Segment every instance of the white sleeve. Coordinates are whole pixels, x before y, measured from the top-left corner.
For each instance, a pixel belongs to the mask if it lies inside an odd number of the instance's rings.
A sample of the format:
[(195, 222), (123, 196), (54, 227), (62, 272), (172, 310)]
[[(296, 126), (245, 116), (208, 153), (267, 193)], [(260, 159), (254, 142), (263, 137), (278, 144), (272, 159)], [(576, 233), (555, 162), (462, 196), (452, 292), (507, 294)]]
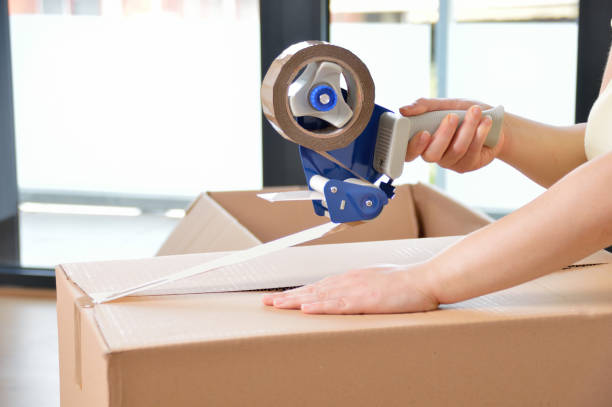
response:
[(612, 80), (597, 99), (590, 112), (587, 123), (585, 135), (585, 151), (587, 159), (590, 160), (602, 154), (612, 151)]

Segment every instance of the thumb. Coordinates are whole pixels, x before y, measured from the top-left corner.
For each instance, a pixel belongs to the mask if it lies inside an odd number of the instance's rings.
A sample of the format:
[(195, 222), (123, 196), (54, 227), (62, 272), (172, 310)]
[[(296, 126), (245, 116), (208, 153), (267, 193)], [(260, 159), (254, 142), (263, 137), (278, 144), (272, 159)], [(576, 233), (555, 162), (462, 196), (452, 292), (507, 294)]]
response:
[(422, 98), (409, 105), (400, 108), (400, 113), (405, 116), (410, 116), (422, 114), (430, 111), (451, 110), (466, 110), (474, 105), (478, 105), (482, 108), (489, 108), (489, 106), (475, 101), (460, 99), (430, 98)]
[(424, 103), (423, 99), (419, 99), (411, 104), (404, 106), (400, 107), (399, 112), (404, 116), (411, 116), (418, 115), (424, 113), (428, 111), (428, 107), (426, 103)]

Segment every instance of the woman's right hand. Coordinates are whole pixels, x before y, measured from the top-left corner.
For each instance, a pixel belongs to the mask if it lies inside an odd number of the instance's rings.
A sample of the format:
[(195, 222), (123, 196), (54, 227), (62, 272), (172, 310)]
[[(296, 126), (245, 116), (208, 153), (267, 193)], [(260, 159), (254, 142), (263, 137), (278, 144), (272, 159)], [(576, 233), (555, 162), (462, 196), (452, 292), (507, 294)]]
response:
[(460, 99), (431, 99), (421, 98), (412, 104), (400, 108), (400, 113), (404, 116), (413, 116), (432, 111), (447, 110), (467, 110), (463, 123), (459, 126), (459, 117), (454, 114), (447, 115), (433, 135), (425, 131), (417, 133), (409, 142), (406, 154), (406, 161), (411, 161), (420, 156), (427, 162), (434, 162), (442, 167), (461, 173), (476, 170), (488, 164), (499, 155), (504, 145), (505, 137), (502, 129), (497, 145), (492, 148), (483, 145), (492, 125), (491, 118), (482, 115), (482, 111), (492, 107), (479, 102)]

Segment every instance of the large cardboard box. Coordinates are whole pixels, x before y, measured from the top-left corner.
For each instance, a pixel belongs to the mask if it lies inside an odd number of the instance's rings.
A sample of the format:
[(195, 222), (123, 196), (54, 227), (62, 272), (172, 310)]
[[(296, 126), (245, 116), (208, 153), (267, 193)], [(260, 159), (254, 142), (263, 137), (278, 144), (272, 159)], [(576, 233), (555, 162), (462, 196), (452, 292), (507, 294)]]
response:
[[(312, 279), (372, 261), (410, 262), (413, 257), (435, 254), (457, 239), (453, 237), (321, 245), (291, 248), (267, 257), (218, 271), (212, 280), (204, 275), (140, 296), (89, 307), (87, 295), (113, 290), (188, 267), (220, 255), (214, 253), (156, 257), (151, 259), (59, 265), (56, 271), (61, 385), (61, 403), (63, 407), (240, 406), (605, 406), (612, 404), (612, 264), (574, 267), (504, 291), (423, 313), (392, 315), (315, 316), (291, 310), (278, 310), (261, 305), (261, 292), (201, 293), (207, 291), (247, 287), (251, 277), (286, 271)], [(588, 264), (610, 262), (610, 255), (601, 253), (582, 262)]]
[[(279, 202), (271, 203), (256, 196), (263, 191), (234, 191), (230, 192), (210, 192), (200, 195), (187, 210), (184, 217), (156, 254), (167, 255), (243, 249), (273, 240), (329, 221), (329, 218), (317, 216), (313, 210), (312, 204), (308, 201)], [(425, 184), (400, 185), (396, 190), (396, 196), (390, 201), (377, 218), (346, 230), (334, 233), (307, 243), (307, 245), (337, 243), (461, 235), (469, 233), (491, 222), (490, 218), (459, 203), (433, 187)], [(285, 190), (294, 188), (269, 188), (266, 192)]]
[(278, 310), (261, 305), (261, 292), (248, 290), (308, 283), (323, 276), (374, 263), (412, 263), (434, 255), (461, 237), (408, 238), (467, 234), (490, 221), (426, 185), (398, 187), (398, 195), (376, 220), (319, 239), (306, 246), (292, 248), (241, 264), (217, 270), (112, 303), (89, 306), (88, 295), (120, 289), (169, 274), (223, 255), (212, 251), (242, 249), (329, 221), (313, 214), (310, 202), (270, 204), (256, 197), (256, 191), (208, 193), (197, 199), (154, 259), (68, 264), (57, 267), (57, 302), (62, 406), (96, 407), (289, 405), (294, 406), (543, 406), (612, 406), (612, 266), (611, 255), (603, 252), (584, 260), (580, 265), (504, 291), (425, 313), (394, 315), (314, 316), (290, 310)]

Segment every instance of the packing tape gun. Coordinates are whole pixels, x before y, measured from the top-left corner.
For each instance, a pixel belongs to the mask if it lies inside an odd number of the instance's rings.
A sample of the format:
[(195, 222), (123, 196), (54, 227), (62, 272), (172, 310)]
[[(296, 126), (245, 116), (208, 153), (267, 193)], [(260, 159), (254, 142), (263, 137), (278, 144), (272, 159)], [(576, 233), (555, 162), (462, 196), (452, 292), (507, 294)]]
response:
[[(321, 41), (306, 41), (292, 45), (281, 53), (271, 64), (263, 80), (261, 91), (262, 108), (266, 118), (281, 136), (299, 145), (299, 151), (309, 190), (259, 195), (271, 201), (298, 200), (312, 200), (316, 214), (329, 217), (335, 223), (369, 220), (377, 217), (394, 193), (393, 180), (401, 176), (408, 142), (418, 132), (426, 130), (433, 134), (447, 114), (454, 113), (463, 121), (466, 111), (436, 111), (410, 117), (404, 117), (375, 103), (375, 89), (373, 80), (365, 64), (349, 50)], [(486, 146), (493, 147), (497, 144), (502, 127), (504, 111), (502, 105), (482, 112), (492, 118), (493, 123), (485, 142)], [(341, 87), (342, 77), (346, 84), (346, 89)]]
[[(261, 90), (261, 97), (264, 114), (279, 134), (289, 140), (298, 144), (309, 191), (285, 192), (261, 195), (270, 201), (311, 199), (317, 215), (329, 215), (331, 222), (244, 250), (233, 252), (198, 265), (112, 292), (91, 293), (87, 301), (91, 305), (104, 303), (128, 296), (146, 293), (155, 288), (226, 266), (244, 262), (339, 231), (351, 226), (350, 222), (374, 219), (393, 196), (393, 180), (401, 175), (408, 141), (417, 131), (426, 130), (433, 134), (441, 121), (450, 111), (431, 112), (420, 116), (406, 118), (374, 103), (374, 83), (368, 70), (361, 60), (348, 50), (320, 41), (307, 41), (290, 46), (274, 60), (264, 78)], [(492, 147), (496, 144), (501, 130), (504, 108), (498, 107), (482, 113), (492, 117), (493, 124), (485, 144)], [(341, 76), (345, 79), (346, 89), (341, 88)], [(455, 111), (462, 120), (464, 111)]]

